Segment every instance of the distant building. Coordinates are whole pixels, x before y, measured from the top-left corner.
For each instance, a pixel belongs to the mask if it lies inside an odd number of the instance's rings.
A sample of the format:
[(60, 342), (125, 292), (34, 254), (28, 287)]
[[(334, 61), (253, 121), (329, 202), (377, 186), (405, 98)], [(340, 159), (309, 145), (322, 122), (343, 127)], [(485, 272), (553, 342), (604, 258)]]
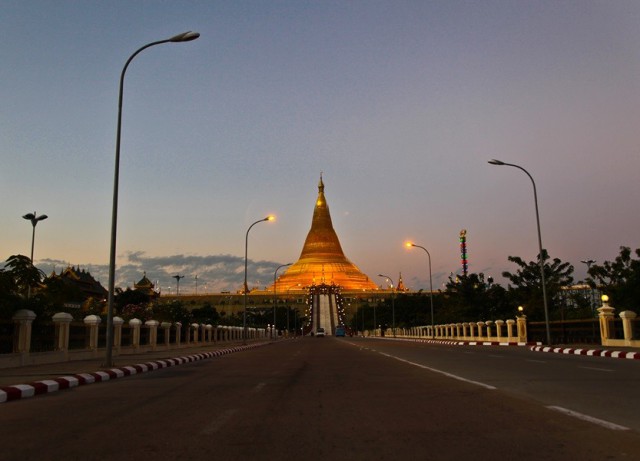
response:
[(65, 299), (65, 303), (78, 306), (88, 299), (92, 298), (98, 301), (106, 300), (108, 292), (88, 271), (75, 267), (69, 266), (58, 274), (53, 271), (49, 278), (61, 280), (65, 286), (69, 288), (67, 292), (73, 299)]
[(147, 277), (145, 271), (141, 280), (134, 284), (134, 289), (145, 294), (152, 298), (159, 296), (158, 292), (156, 291), (155, 286)]

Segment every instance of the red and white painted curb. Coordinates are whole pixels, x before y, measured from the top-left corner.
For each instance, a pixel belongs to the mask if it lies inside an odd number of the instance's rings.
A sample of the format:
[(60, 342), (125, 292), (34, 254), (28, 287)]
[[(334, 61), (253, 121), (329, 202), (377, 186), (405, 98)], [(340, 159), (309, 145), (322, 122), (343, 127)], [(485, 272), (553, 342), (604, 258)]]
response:
[(0, 403), (32, 397), (37, 395), (50, 393), (83, 385), (106, 381), (174, 366), (229, 354), (270, 344), (270, 342), (240, 346), (181, 357), (161, 360), (88, 373), (83, 373), (23, 384), (0, 387)]
[(545, 346), (535, 346), (530, 349), (535, 352), (544, 352), (587, 356), (604, 357), (636, 360), (640, 360), (640, 352), (616, 351), (610, 350), (592, 349), (572, 348), (568, 348)]
[(422, 338), (405, 338), (383, 337), (365, 337), (369, 339), (381, 339), (401, 341), (408, 341), (432, 344), (466, 346), (530, 346), (534, 343), (519, 342), (495, 341), (471, 341), (449, 340), (424, 339)]

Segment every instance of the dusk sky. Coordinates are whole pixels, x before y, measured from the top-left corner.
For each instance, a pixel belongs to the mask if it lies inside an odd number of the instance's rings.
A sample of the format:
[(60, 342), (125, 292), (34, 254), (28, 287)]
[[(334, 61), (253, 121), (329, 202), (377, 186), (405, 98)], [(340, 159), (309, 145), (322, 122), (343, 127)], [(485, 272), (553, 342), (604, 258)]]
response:
[(48, 273), (72, 265), (89, 270), (107, 287), (119, 77), (126, 60), (139, 47), (192, 29), (202, 35), (196, 42), (162, 44), (143, 51), (130, 65), (125, 80), (120, 171), (117, 285), (131, 285), (145, 273), (165, 291), (176, 285), (172, 275), (182, 274), (181, 291), (194, 291), (196, 274), (201, 291), (239, 290), (243, 280), (245, 234), (251, 223), (273, 212), (278, 220), (254, 226), (249, 239), (250, 287), (271, 285), (276, 266), (297, 260), (310, 225), (321, 171), (335, 230), (347, 257), (378, 284), (385, 284), (377, 274), (399, 275), (411, 289), (429, 288), (428, 260), (425, 251), (402, 247), (407, 238), (431, 251), (434, 290), (460, 269), (458, 233), (467, 229), (469, 272), (483, 272), (505, 285), (500, 273), (518, 268), (506, 259), (512, 255), (535, 261), (538, 249), (532, 184), (519, 169), (487, 164), (492, 157), (527, 168), (537, 183), (543, 245), (551, 255), (574, 265), (576, 282), (585, 278), (584, 260), (614, 260), (621, 245), (640, 248), (640, 1), (372, 1), (41, 1), (3, 0), (0, 17), (0, 189), (0, 258), (30, 253), (32, 226), (20, 216), (33, 211), (50, 216), (36, 228), (35, 264)]

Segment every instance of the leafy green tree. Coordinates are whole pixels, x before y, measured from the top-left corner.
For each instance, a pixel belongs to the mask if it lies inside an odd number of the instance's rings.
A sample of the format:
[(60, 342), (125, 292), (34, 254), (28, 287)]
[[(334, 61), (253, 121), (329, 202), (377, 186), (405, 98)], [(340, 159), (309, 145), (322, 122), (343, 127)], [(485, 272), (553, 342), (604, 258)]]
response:
[(140, 290), (132, 290), (130, 287), (125, 290), (117, 290), (114, 301), (116, 308), (116, 312), (122, 313), (124, 308), (127, 306), (134, 305), (145, 306), (149, 304), (151, 300), (150, 296)]
[(185, 307), (181, 301), (177, 300), (173, 300), (168, 302), (156, 302), (152, 303), (151, 308), (154, 320), (176, 323), (174, 322), (180, 322), (184, 325), (192, 322), (193, 318), (191, 312)]
[[(618, 306), (620, 310), (631, 309), (637, 309), (640, 304), (640, 259), (633, 259), (630, 247), (621, 246), (619, 255), (612, 261), (606, 261), (601, 265), (592, 265), (588, 271), (589, 277), (586, 282), (593, 288), (598, 288), (609, 296), (612, 306)], [(636, 257), (640, 258), (640, 249), (636, 249), (634, 253)]]
[(38, 287), (45, 276), (44, 272), (33, 265), (29, 257), (22, 255), (12, 255), (6, 260), (5, 269), (8, 268), (8, 273), (13, 282), (11, 289), (16, 294), (27, 296), (26, 295), (30, 287), (33, 289)]
[(204, 324), (210, 324), (215, 325), (218, 323), (219, 315), (216, 309), (207, 301), (202, 307), (196, 308), (191, 311), (192, 317), (194, 322)]
[[(544, 308), (539, 260), (525, 262), (522, 258), (515, 256), (509, 256), (508, 260), (516, 264), (520, 268), (514, 273), (506, 271), (501, 274), (510, 281), (508, 288), (509, 295), (514, 303), (523, 305), (527, 316), (531, 320), (544, 320)], [(574, 268), (570, 263), (562, 262), (558, 257), (551, 260), (547, 251), (543, 249), (542, 253), (549, 315), (550, 319), (559, 319), (561, 315), (562, 303), (561, 288), (572, 285)]]
[(488, 278), (482, 273), (472, 273), (465, 276), (449, 277), (443, 297), (444, 305), (436, 317), (438, 323), (469, 321), (494, 320), (513, 317), (513, 310), (507, 299), (505, 289)]
[[(40, 300), (40, 296), (37, 291), (44, 276), (44, 273), (35, 267), (31, 262), (30, 258), (22, 255), (13, 255), (6, 260), (5, 267), (0, 269), (0, 317), (6, 319), (11, 318), (14, 312), (20, 309), (28, 309), (34, 311), (38, 316), (42, 315), (44, 310)], [(27, 298), (29, 287), (32, 287), (32, 296)]]

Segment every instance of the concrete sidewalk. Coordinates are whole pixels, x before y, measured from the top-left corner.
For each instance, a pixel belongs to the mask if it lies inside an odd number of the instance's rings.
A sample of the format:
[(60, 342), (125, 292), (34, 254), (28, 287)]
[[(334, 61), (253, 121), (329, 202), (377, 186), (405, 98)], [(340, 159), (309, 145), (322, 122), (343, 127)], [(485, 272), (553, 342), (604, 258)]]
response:
[(0, 370), (0, 402), (28, 397), (86, 384), (103, 381), (214, 357), (270, 344), (268, 341), (250, 341), (247, 345), (243, 345), (242, 341), (208, 344), (195, 347), (122, 355), (114, 357), (114, 367), (103, 367), (104, 357), (86, 360), (73, 361), (8, 368)]

